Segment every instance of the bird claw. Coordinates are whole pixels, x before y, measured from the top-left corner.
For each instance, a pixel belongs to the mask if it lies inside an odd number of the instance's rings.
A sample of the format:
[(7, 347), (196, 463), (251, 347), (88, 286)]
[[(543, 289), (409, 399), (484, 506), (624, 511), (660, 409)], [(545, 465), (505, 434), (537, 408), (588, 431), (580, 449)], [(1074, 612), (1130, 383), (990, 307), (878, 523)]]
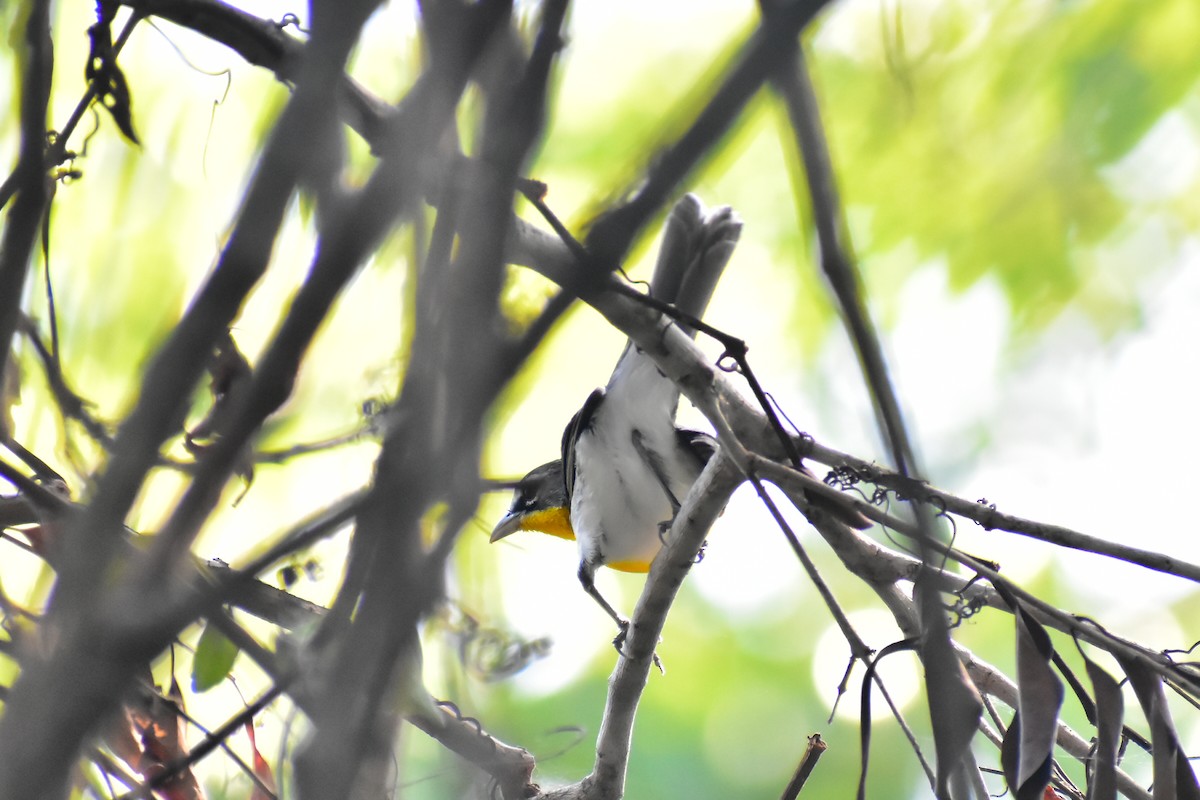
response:
[(619, 632), (612, 642), (615, 649), (623, 658), (628, 656), (623, 650), (623, 646), (628, 634), (630, 624), (628, 620), (618, 618), (617, 623)]
[[(619, 633), (613, 640), (613, 645), (619, 655), (624, 658), (628, 658), (631, 656), (624, 651), (623, 647), (629, 631), (630, 621), (623, 619), (618, 620)], [(653, 663), (660, 673), (665, 675), (665, 669), (661, 660), (656, 651), (652, 655)]]
[(658, 523), (658, 537), (661, 545), (667, 546), (667, 536), (673, 524), (674, 519), (668, 519)]

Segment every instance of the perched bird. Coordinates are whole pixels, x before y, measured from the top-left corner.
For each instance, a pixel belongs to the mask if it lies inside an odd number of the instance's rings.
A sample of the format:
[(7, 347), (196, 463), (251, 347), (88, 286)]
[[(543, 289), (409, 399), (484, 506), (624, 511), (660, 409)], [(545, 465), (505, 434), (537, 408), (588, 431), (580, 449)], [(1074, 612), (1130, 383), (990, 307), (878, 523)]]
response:
[[(518, 483), (510, 509), (490, 535), (493, 543), (519, 530), (533, 530), (577, 540), (580, 558), (578, 576), (584, 588), (613, 619), (620, 629), (616, 642), (623, 640), (628, 623), (595, 588), (594, 575), (600, 565), (627, 572), (646, 572), (663, 543), (662, 538), (682, 500), (717, 447), (709, 434), (675, 427), (675, 417), (680, 394), (678, 387), (658, 370), (656, 364), (629, 341), (605, 388), (595, 390), (568, 424), (562, 438), (561, 459), (536, 467)], [(696, 319), (702, 316), (739, 237), (743, 225), (728, 206), (706, 212), (698, 198), (688, 194), (677, 203), (668, 217), (650, 289), (651, 296)]]

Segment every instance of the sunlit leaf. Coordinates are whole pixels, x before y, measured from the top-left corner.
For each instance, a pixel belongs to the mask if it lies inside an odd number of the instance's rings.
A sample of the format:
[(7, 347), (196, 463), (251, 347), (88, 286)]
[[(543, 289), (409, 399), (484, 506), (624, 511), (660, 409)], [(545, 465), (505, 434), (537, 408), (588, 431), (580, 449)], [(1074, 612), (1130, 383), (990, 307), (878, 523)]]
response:
[(193, 691), (204, 692), (222, 682), (230, 672), (239, 652), (239, 648), (232, 642), (213, 624), (209, 623), (205, 627), (196, 646), (193, 662), (192, 677)]
[[(905, 245), (916, 249), (909, 269), (943, 255), (952, 287), (962, 291), (986, 275), (999, 279), (1021, 327), (1041, 328), (1070, 302), (1086, 302), (1085, 313), (1111, 313), (1136, 301), (1121, 285), (1098, 289), (1079, 259), (1116, 232), (1132, 211), (1117, 195), (1103, 169), (1128, 153), (1163, 115), (1181, 101), (1198, 76), (1197, 64), (1180, 59), (1183, 40), (1194, 42), (1200, 27), (1196, 4), (1183, 0), (1151, 5), (1129, 2), (1042, 5), (1031, 20), (1029, 7), (1009, 4), (985, 20), (972, 11), (969, 16), (977, 43), (986, 37), (987, 46), (964, 46), (963, 34), (936, 23), (963, 10), (949, 3), (925, 18), (912, 6), (896, 13), (929, 37), (922, 53), (895, 42), (888, 61), (872, 54), (818, 49), (814, 67), (845, 202), (856, 210), (855, 244), (868, 270), (877, 258)], [(1084, 286), (1092, 289), (1093, 297), (1079, 297)], [(1150, 42), (1167, 42), (1161, 52)]]

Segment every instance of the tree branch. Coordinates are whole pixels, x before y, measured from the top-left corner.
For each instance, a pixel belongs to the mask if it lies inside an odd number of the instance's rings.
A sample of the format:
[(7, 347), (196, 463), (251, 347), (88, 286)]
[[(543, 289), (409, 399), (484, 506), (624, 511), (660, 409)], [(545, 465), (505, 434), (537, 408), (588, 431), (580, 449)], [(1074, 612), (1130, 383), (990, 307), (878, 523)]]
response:
[(49, 0), (37, 0), (30, 5), (23, 38), (21, 100), (21, 142), (17, 165), (9, 181), (17, 194), (10, 209), (0, 243), (0, 381), (6, 375), (14, 336), (20, 316), (20, 306), (34, 244), (49, 201), (49, 192), (43, 162), (47, 128), (47, 112), (53, 72), (53, 47), (50, 35)]
[(156, 604), (118, 589), (116, 599), (105, 589), (115, 581), (111, 565), (121, 551), (123, 522), (163, 441), (180, 427), (188, 399), (219, 336), (223, 336), (245, 297), (264, 272), (287, 204), (318, 137), (295, 137), (295, 130), (317, 130), (329, 104), (327, 86), (335, 84), (356, 34), (325, 37), (315, 29), (312, 54), (301, 69), (297, 91), (271, 135), (229, 241), (216, 268), (182, 321), (147, 369), (138, 403), (119, 431), (110, 462), (86, 511), (72, 516), (63, 535), (67, 542), (47, 622), (56, 632), (55, 647), (45, 654), (25, 653), (22, 670), (0, 720), (0, 797), (40, 796), (67, 774), (88, 730), (118, 701), (134, 670), (160, 650), (171, 631), (114, 642), (115, 630), (144, 630), (136, 621), (162, 612)]
[[(470, 7), (441, 6), (423, 19), (429, 30), (431, 61), (427, 91), (435, 93), (434, 120), (444, 113), (446, 122), (430, 126), (439, 138), (481, 53), (519, 67), (522, 77), (513, 85), (504, 73), (479, 78), (488, 100), (480, 147), (483, 154), (465, 173), (469, 190), (438, 211), (450, 214), (460, 241), (456, 255), (443, 269), (427, 266), (419, 275), (411, 362), (377, 463), (375, 486), (359, 516), (346, 579), (324, 632), (332, 640), (334, 669), (316, 711), (314, 736), (297, 758), (297, 773), (306, 793), (319, 797), (348, 796), (374, 761), (389, 750), (388, 698), (419, 678), (407, 656), (416, 646), (416, 622), (441, 592), (440, 575), (458, 531), (473, 512), (479, 496), (478, 464), (484, 415), (510, 374), (495, 369), (504, 346), (498, 299), (504, 276), (503, 255), (517, 176), (541, 127), (546, 77), (558, 40), (565, 4), (558, 2), (543, 6), (542, 28), (530, 60), (518, 63), (505, 3), (486, 2)], [(444, 531), (433, 551), (424, 555), (420, 544), (424, 518), (444, 499), (448, 504)], [(437, 149), (431, 145), (416, 152), (426, 158)], [(357, 607), (353, 619), (338, 610)]]
[(547, 800), (611, 800), (622, 796), (629, 757), (633, 722), (667, 616), (683, 580), (694, 563), (708, 531), (743, 478), (736, 466), (721, 450), (717, 452), (684, 498), (667, 537), (667, 545), (655, 559), (631, 619), (624, 656), (618, 659), (609, 682), (609, 694), (597, 741), (597, 757), (592, 773), (577, 784), (547, 792), (542, 796)]
[(915, 499), (974, 521), (986, 530), (1003, 530), (1067, 548), (1098, 554), (1200, 583), (1200, 566), (1168, 555), (1115, 542), (1060, 526), (1028, 519), (1000, 511), (983, 501), (971, 501), (933, 487), (923, 482), (916, 482), (870, 462), (820, 444), (808, 437), (797, 444), (805, 456), (833, 468), (839, 481), (847, 477), (868, 482), (891, 490), (904, 499)]
[(793, 0), (780, 6), (770, 19), (764, 19), (748, 42), (744, 45), (735, 65), (726, 75), (711, 99), (689, 128), (679, 139), (656, 156), (636, 186), (625, 193), (632, 199), (608, 211), (596, 221), (587, 239), (587, 244), (599, 267), (611, 272), (622, 261), (637, 234), (667, 201), (675, 188), (712, 149), (715, 144), (730, 128), (749, 100), (771, 76), (775, 69), (797, 50), (799, 34), (827, 4), (829, 0)]

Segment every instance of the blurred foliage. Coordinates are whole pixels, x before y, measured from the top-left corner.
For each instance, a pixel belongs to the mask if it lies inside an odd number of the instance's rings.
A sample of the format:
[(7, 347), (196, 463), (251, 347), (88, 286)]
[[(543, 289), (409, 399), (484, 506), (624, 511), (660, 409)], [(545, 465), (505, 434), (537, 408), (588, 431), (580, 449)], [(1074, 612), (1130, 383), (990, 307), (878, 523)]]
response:
[(1200, 33), (1200, 7), (1187, 0), (1173, 0), (1151, 6), (1133, 1), (1061, 4), (1011, 3), (983, 13), (971, 3), (945, 3), (929, 11), (923, 45), (906, 44), (904, 31), (913, 25), (905, 9), (881, 21), (884, 39), (853, 53), (818, 48), (817, 66), (830, 134), (847, 203), (868, 209), (854, 233), (864, 261), (908, 243), (917, 262), (944, 255), (953, 286), (962, 290), (986, 274), (1000, 279), (1018, 326), (1043, 326), (1070, 302), (1083, 301), (1080, 309), (1106, 330), (1136, 318), (1136, 298), (1128, 285), (1110, 287), (1118, 296), (1092, 296), (1083, 290), (1097, 278), (1081, 267), (1082, 257), (1147, 212), (1124, 201), (1105, 170), (1127, 154), (1161, 117), (1195, 89), (1200, 69), (1193, 45)]
[[(1160, 119), (1194, 93), (1200, 70), (1193, 47), (1200, 33), (1200, 6), (1187, 0), (1148, 4), (1127, 0), (1068, 3), (1024, 2), (995, 6), (959, 0), (945, 3), (846, 3), (811, 34), (809, 50), (844, 202), (872, 297), (885, 306), (907, 274), (938, 257), (946, 264), (952, 288), (962, 291), (986, 275), (998, 280), (1012, 308), (1016, 333), (1036, 332), (1071, 304), (1109, 333), (1139, 320), (1134, 283), (1145, 271), (1133, 271), (1112, 282), (1097, 275), (1089, 258), (1153, 214), (1165, 214), (1175, 236), (1195, 231), (1195, 203), (1134, 203), (1107, 169), (1126, 157)], [(629, 84), (615, 107), (596, 103), (587, 83), (608, 80), (605, 74), (575, 78), (569, 58), (561, 107), (539, 168), (561, 180), (587, 184), (595, 208), (628, 186), (653, 150), (690, 120), (733, 53), (712, 36), (696, 42), (686, 61), (669, 49), (624, 52), (618, 79), (629, 70), (653, 79)], [(719, 185), (718, 196), (754, 221), (754, 232), (780, 259), (798, 262), (794, 270), (772, 272), (771, 280), (791, 282), (798, 296), (815, 293), (809, 233), (780, 212), (792, 191), (781, 182), (779, 147), (791, 152), (790, 131), (758, 105), (741, 122), (698, 179)], [(800, 296), (795, 323), (808, 351), (821, 339), (810, 332), (831, 320), (827, 304)], [(1172, 194), (1181, 201), (1196, 194), (1195, 183)], [(797, 204), (808, 219), (807, 197), (801, 190)], [(766, 223), (754, 214), (761, 207), (773, 211)]]

